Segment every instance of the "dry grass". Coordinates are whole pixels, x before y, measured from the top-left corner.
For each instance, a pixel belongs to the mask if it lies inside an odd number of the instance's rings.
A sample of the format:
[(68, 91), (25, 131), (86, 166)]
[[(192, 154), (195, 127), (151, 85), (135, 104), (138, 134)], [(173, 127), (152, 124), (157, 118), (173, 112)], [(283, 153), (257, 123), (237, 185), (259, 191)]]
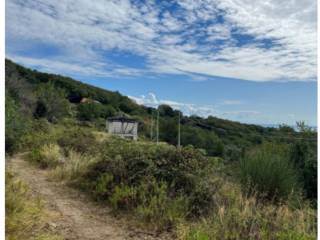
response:
[(6, 239), (9, 240), (22, 240), (20, 239), (29, 240), (33, 239), (38, 240), (57, 240), (64, 239), (57, 234), (52, 232), (51, 232), (46, 228), (46, 224), (50, 218), (44, 208), (40, 198), (32, 196), (29, 192), (27, 185), (22, 182), (18, 179), (8, 170), (6, 170), (6, 196), (5, 194), (6, 201), (5, 205), (6, 209), (6, 215), (5, 219), (6, 225)]
[(202, 219), (200, 222), (193, 224), (188, 223), (180, 224), (177, 229), (177, 234), (180, 240), (214, 240), (233, 239), (237, 240), (246, 239), (257, 239), (268, 240), (270, 239), (285, 240), (289, 239), (294, 240), (307, 240), (316, 239), (316, 212), (306, 204), (298, 209), (289, 208), (287, 204), (274, 205), (267, 202), (259, 203), (255, 197), (246, 198), (238, 191), (236, 186), (226, 184), (220, 193), (221, 197), (217, 202), (217, 206), (208, 219)]
[(94, 163), (95, 159), (91, 156), (90, 156), (76, 152), (70, 149), (67, 155), (68, 155), (63, 163), (57, 166), (53, 169), (52, 170), (50, 174), (53, 179), (58, 180), (62, 180), (71, 181), (82, 176), (87, 170), (90, 164)]

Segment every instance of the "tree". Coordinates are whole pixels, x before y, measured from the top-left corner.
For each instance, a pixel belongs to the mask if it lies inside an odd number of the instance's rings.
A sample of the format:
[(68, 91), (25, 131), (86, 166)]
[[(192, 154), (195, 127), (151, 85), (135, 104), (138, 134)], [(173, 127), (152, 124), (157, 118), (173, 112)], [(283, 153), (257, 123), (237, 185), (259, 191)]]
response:
[(59, 88), (55, 88), (53, 84), (49, 82), (50, 83), (42, 84), (40, 85), (36, 92), (37, 98), (38, 96), (37, 106), (34, 115), (38, 118), (44, 117), (48, 119), (48, 121), (53, 122), (58, 120), (70, 114), (70, 104), (68, 100), (66, 99), (66, 95), (64, 91), (63, 90)]
[(77, 117), (79, 120), (83, 120), (90, 121), (99, 118), (105, 118), (109, 117), (114, 116), (116, 111), (115, 110), (112, 106), (108, 105), (103, 105), (99, 103), (91, 102), (87, 103), (83, 103), (78, 105), (77, 110), (78, 110)]
[(27, 119), (22, 116), (24, 116), (20, 111), (19, 107), (14, 99), (8, 94), (7, 95), (5, 101), (5, 150), (7, 153), (11, 153), (18, 149), (20, 144), (20, 141), (22, 137), (26, 132), (28, 128), (28, 123)]

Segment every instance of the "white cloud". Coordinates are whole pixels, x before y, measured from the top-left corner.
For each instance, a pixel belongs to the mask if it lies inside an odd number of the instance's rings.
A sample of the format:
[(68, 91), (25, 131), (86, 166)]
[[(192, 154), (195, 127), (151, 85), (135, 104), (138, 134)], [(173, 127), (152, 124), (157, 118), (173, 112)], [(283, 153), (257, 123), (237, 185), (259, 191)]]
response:
[[(54, 4), (49, 0), (6, 0), (6, 29), (7, 45), (17, 41), (49, 44), (59, 49), (59, 56), (53, 59), (49, 56), (45, 59), (25, 58), (10, 47), (9, 55), (19, 57), (23, 64), (32, 61), (44, 62), (47, 69), (51, 71), (62, 69), (65, 73), (79, 71), (79, 74), (108, 74), (112, 69), (104, 70), (105, 65), (109, 65), (107, 51), (113, 50), (128, 51), (146, 58), (146, 70), (136, 69), (125, 66), (117, 66), (118, 70), (112, 71), (113, 76), (138, 75), (150, 71), (157, 73), (186, 74), (193, 76), (200, 74), (257, 81), (267, 81), (274, 80), (289, 81), (294, 80), (307, 81), (316, 79), (316, 0), (294, 0), (290, 1), (272, 0), (259, 1), (239, 0), (176, 0), (180, 7), (172, 14), (165, 6), (171, 2), (164, 2), (157, 5), (152, 1), (145, 3), (123, 0), (97, 1), (73, 0), (60, 1)], [(242, 34), (242, 38), (249, 36), (253, 39), (245, 44), (238, 44), (239, 39), (233, 33)], [(45, 61), (62, 61), (59, 66)], [(216, 23), (222, 14), (224, 21)]]
[(237, 100), (225, 100), (220, 104), (225, 105), (239, 105), (243, 104), (243, 101)]
[[(190, 116), (191, 115), (195, 115), (200, 116), (205, 118), (209, 116), (214, 116), (223, 119), (227, 119), (241, 122), (245, 123), (258, 124), (278, 124), (285, 123), (289, 124), (294, 125), (296, 121), (299, 117), (294, 114), (289, 114), (284, 112), (283, 114), (271, 114), (267, 111), (261, 110), (246, 109), (244, 102), (236, 100), (226, 100), (222, 102), (215, 104), (210, 105), (196, 104), (187, 103), (183, 102), (179, 102), (167, 99), (161, 99), (157, 97), (155, 93), (148, 93), (147, 95), (135, 96), (129, 96), (129, 98), (133, 100), (137, 103), (141, 105), (157, 108), (159, 105), (164, 104), (171, 106), (174, 109), (182, 111), (184, 115)], [(227, 110), (224, 108), (228, 105), (234, 105), (234, 110)]]
[(126, 67), (126, 68), (112, 64), (96, 62), (92, 61), (90, 65), (87, 64), (80, 61), (66, 61), (66, 59), (60, 59), (62, 58), (54, 59), (33, 58), (29, 57), (13, 56), (9, 55), (8, 58), (12, 59), (18, 63), (25, 64), (40, 71), (57, 74), (55, 73), (66, 74), (71, 75), (77, 77), (81, 76), (94, 77), (111, 77), (124, 76), (131, 77), (141, 75), (142, 71), (137, 69), (131, 68)]
[(196, 115), (205, 117), (210, 115), (214, 115), (216, 113), (213, 107), (213, 106), (198, 105), (189, 103), (185, 103), (164, 99), (158, 99), (155, 94), (150, 92), (146, 95), (148, 96), (142, 95), (138, 97), (132, 96), (128, 96), (137, 103), (141, 105), (143, 105), (151, 107), (158, 107), (158, 106), (163, 104), (171, 106), (174, 109), (182, 111), (185, 115)]

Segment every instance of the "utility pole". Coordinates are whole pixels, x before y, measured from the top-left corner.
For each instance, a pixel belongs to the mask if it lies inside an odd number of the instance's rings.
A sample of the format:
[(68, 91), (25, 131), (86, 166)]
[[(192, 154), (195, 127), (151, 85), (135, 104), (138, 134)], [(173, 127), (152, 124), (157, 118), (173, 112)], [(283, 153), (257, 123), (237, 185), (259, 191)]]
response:
[(158, 106), (157, 113), (157, 119), (156, 134), (156, 141), (158, 145), (159, 139), (159, 108)]
[(181, 127), (180, 120), (181, 122), (180, 118), (181, 118), (180, 114), (181, 114), (179, 110), (178, 123), (178, 147), (179, 149), (181, 144), (180, 140), (181, 134), (180, 135)]
[(153, 117), (154, 113), (152, 110), (151, 118), (151, 122), (150, 133), (150, 138), (152, 142), (153, 140), (153, 123), (154, 125)]

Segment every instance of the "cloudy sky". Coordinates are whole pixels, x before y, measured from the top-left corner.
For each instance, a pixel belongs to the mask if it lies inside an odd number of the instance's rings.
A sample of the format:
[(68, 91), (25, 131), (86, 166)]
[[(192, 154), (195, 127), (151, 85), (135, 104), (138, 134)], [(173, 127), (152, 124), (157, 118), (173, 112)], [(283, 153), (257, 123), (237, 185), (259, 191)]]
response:
[(170, 1), (110, 0), (63, 0), (59, 1), (47, 0), (6, 0), (6, 57), (24, 65), (43, 71), (66, 75), (91, 84), (126, 94), (139, 103), (152, 106), (165, 103), (182, 110), (186, 114), (211, 115), (243, 122), (263, 124), (275, 124), (282, 123), (293, 124), (297, 120), (305, 120), (308, 124), (316, 125), (316, 37), (316, 0), (265, 0), (261, 1), (243, 0), (174, 0)]

